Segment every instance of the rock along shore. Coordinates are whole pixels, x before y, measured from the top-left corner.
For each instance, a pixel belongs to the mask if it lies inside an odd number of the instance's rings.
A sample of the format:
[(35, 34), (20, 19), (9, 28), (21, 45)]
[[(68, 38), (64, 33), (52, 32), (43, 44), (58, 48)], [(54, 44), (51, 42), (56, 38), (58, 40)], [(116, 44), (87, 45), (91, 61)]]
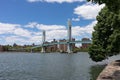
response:
[(115, 60), (117, 61), (114, 61), (107, 65), (103, 71), (101, 72), (97, 79), (98, 80), (120, 80), (120, 60)]

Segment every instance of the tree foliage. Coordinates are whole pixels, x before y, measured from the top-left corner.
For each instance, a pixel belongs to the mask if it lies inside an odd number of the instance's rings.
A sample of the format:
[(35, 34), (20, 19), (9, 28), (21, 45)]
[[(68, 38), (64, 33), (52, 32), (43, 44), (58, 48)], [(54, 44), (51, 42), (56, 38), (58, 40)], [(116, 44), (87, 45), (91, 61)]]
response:
[(104, 4), (102, 3), (106, 4), (106, 5), (110, 11), (117, 13), (119, 13), (120, 11), (120, 0), (86, 0), (88, 1), (92, 1), (94, 3)]
[(92, 36), (92, 44), (89, 50), (90, 58), (91, 56), (92, 60), (97, 61), (101, 61), (105, 59), (109, 56), (111, 56), (119, 53), (120, 51), (120, 41), (119, 43), (120, 39), (120, 20), (119, 16), (120, 16), (119, 14), (116, 14), (110, 11), (110, 10), (107, 6), (103, 8), (99, 13), (99, 14), (96, 19), (97, 19), (98, 22), (97, 23), (95, 27), (94, 28), (95, 31), (92, 34), (93, 38)]

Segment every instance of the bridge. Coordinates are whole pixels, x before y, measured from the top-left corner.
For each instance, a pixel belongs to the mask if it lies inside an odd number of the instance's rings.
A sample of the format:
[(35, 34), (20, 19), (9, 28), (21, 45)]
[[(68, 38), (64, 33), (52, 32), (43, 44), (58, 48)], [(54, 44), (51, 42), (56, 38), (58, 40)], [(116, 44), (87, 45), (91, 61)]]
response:
[(67, 44), (80, 43), (91, 43), (91, 41), (72, 41), (70, 42), (59, 42), (49, 43), (45, 44), (47, 43), (42, 44), (32, 47), (32, 49), (45, 46), (57, 45), (58, 44)]
[(46, 35), (45, 31), (43, 31), (42, 38), (42, 44), (32, 47), (31, 50), (35, 48), (42, 47), (42, 48), (41, 52), (44, 53), (46, 52), (45, 47), (48, 46), (56, 45), (61, 44), (66, 44), (67, 46), (67, 53), (72, 53), (72, 44), (75, 43), (73, 44), (80, 43), (91, 43), (91, 41), (79, 41), (81, 40), (76, 41), (72, 41), (72, 34), (71, 30), (72, 32), (71, 28), (72, 28), (71, 22), (72, 21), (68, 20), (68, 38), (66, 42), (60, 42), (48, 43), (44, 43), (46, 42), (45, 38), (46, 40)]

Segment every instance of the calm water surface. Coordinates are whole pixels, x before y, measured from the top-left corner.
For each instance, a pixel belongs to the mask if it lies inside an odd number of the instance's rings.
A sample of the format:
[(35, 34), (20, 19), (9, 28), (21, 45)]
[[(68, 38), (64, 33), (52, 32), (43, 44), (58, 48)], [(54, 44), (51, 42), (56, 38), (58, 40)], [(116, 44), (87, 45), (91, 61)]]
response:
[[(48, 54), (32, 53), (12, 53), (8, 52), (10, 53), (5, 52), (7, 53), (0, 53), (0, 80), (94, 80), (97, 74), (103, 69), (103, 65), (109, 62), (108, 61), (108, 60), (103, 61), (104, 62), (97, 63), (93, 62), (89, 57), (90, 56), (86, 53), (81, 53), (83, 52), (76, 54), (68, 54), (52, 53)], [(113, 56), (113, 57), (109, 59), (109, 61), (112, 61), (120, 58), (120, 55), (116, 56)]]

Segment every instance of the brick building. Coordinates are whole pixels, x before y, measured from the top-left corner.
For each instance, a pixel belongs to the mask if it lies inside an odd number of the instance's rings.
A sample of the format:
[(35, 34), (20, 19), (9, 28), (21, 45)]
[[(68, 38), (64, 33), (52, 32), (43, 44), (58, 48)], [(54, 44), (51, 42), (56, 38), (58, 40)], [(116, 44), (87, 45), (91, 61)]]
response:
[[(66, 52), (67, 50), (67, 45), (65, 44), (59, 44), (59, 51), (62, 52)], [(67, 40), (63, 39), (64, 40), (59, 40), (59, 42), (67, 42)]]
[[(56, 44), (48, 46), (45, 47), (47, 53), (48, 52), (57, 52), (58, 51), (63, 52), (67, 52), (67, 44)], [(53, 43), (57, 43), (57, 42), (54, 38), (53, 41), (49, 42), (45, 42), (46, 44)], [(63, 40), (59, 40), (59, 42), (67, 42), (67, 40), (65, 39), (61, 39)], [(74, 44), (70, 44), (72, 45), (72, 49), (76, 48), (75, 47), (75, 43), (72, 43)], [(72, 41), (75, 41), (75, 39), (72, 39)]]
[[(59, 51), (66, 52), (67, 52), (67, 44), (59, 44)], [(67, 42), (67, 40), (65, 39), (61, 40), (58, 41), (60, 42)], [(72, 49), (76, 48), (75, 47), (75, 43), (70, 44), (72, 45)], [(75, 41), (74, 37), (72, 40), (73, 41)]]
[[(75, 43), (72, 43), (72, 49), (76, 48)], [(75, 41), (75, 38), (72, 38), (72, 41)]]
[[(54, 52), (55, 52), (59, 49), (58, 48), (57, 44), (53, 44), (55, 45), (52, 45), (51, 51)], [(57, 43), (57, 42), (54, 38), (53, 41), (50, 43)]]
[[(90, 45), (90, 43), (82, 43), (81, 49), (82, 48), (88, 48)], [(82, 38), (82, 41), (92, 41), (88, 38)]]
[[(47, 52), (56, 52), (58, 49), (58, 47), (56, 43), (55, 45), (47, 46), (46, 49)], [(53, 43), (57, 42), (54, 38), (53, 41), (52, 41), (49, 43)], [(44, 42), (48, 44), (49, 42)]]
[(3, 46), (0, 45), (0, 52), (4, 51), (3, 50)]

